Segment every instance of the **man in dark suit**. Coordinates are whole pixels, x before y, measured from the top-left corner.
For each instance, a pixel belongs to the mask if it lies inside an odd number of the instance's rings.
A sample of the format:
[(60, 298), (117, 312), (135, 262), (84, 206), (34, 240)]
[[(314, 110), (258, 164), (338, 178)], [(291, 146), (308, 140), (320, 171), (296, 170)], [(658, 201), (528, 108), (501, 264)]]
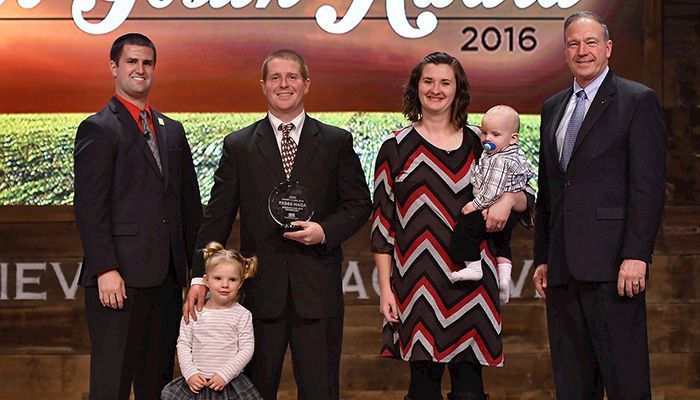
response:
[(202, 215), (199, 191), (190, 150), (182, 125), (151, 108), (147, 99), (153, 81), (156, 58), (155, 46), (146, 36), (132, 33), (120, 37), (113, 43), (110, 54), (110, 67), (115, 80), (115, 95), (103, 109), (80, 124), (76, 135), (74, 157), (75, 187), (74, 208), (84, 252), (80, 281), (85, 288), (85, 307), (92, 348), (89, 399), (128, 399), (133, 380), (135, 399), (159, 399), (161, 388), (171, 380), (182, 301), (182, 288), (186, 285), (188, 265), (193, 256), (194, 244)]
[(567, 63), (575, 78), (572, 86), (547, 100), (543, 106), (541, 116), (541, 140), (535, 240), (535, 271), (533, 279), (537, 291), (546, 301), (550, 344), (557, 399), (603, 399), (604, 390), (610, 400), (651, 399), (645, 301), (645, 286), (657, 231), (663, 207), (665, 179), (665, 125), (659, 100), (652, 90), (638, 83), (616, 76), (607, 68), (612, 46), (606, 26), (598, 15), (588, 12), (577, 12), (565, 21), (565, 52)]
[[(266, 400), (276, 399), (284, 355), (290, 344), (299, 400), (331, 400), (339, 398), (339, 370), (343, 325), (343, 298), (341, 272), (342, 251), (340, 245), (367, 222), (371, 209), (369, 193), (358, 157), (353, 149), (351, 135), (347, 131), (321, 123), (305, 114), (303, 100), (309, 89), (308, 69), (302, 57), (290, 50), (279, 50), (268, 55), (263, 63), (261, 84), (269, 109), (267, 117), (225, 138), (223, 152), (197, 241), (197, 249), (201, 249), (210, 241), (227, 242), (236, 214), (240, 210), (241, 250), (247, 256), (255, 254), (259, 259), (259, 272), (244, 284), (245, 304), (254, 316), (255, 352), (249, 368), (250, 378)], [(293, 222), (302, 230), (283, 233), (268, 211), (268, 196), (279, 184), (286, 181), (302, 184), (309, 192), (316, 210), (311, 220)], [(194, 307), (201, 309), (206, 289), (194, 278), (183, 312), (187, 320), (189, 312), (194, 319)], [(199, 256), (194, 262), (193, 277), (203, 275), (202, 260)]]

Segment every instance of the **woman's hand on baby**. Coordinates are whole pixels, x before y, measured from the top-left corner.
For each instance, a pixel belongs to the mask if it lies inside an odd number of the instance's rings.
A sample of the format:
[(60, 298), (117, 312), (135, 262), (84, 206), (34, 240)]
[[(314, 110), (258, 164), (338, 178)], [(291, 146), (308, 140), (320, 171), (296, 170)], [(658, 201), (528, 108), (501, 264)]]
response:
[(507, 197), (505, 192), (498, 201), (488, 208), (483, 210), (482, 213), (486, 221), (486, 232), (497, 232), (503, 230), (507, 221), (514, 203), (512, 198), (508, 196)]
[(209, 380), (208, 385), (208, 387), (212, 389), (212, 390), (219, 391), (223, 390), (226, 385), (226, 383), (218, 374), (214, 374)]
[(208, 385), (206, 378), (200, 374), (198, 373), (188, 378), (187, 383), (191, 391), (197, 394), (199, 393), (201, 389)]

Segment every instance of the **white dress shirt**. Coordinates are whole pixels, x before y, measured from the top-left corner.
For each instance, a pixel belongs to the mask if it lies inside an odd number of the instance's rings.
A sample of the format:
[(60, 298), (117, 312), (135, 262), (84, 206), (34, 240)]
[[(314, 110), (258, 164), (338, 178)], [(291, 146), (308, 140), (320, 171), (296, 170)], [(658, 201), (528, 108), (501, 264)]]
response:
[(277, 128), (282, 124), (288, 123), (290, 122), (294, 124), (294, 128), (290, 131), (290, 136), (298, 146), (299, 142), (301, 133), (305, 119), (305, 112), (303, 109), (298, 115), (290, 121), (283, 121), (268, 112), (268, 119), (270, 122), (277, 141), (278, 146), (281, 155), (282, 147), (281, 143), (283, 135), (282, 131)]

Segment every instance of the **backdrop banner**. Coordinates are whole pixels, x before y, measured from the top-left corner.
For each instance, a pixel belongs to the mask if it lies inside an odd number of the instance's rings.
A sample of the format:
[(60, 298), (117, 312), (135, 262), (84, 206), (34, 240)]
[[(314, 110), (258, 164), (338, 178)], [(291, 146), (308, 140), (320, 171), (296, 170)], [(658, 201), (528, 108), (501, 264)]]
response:
[(592, 10), (608, 21), (613, 42), (613, 68), (619, 74), (639, 81), (643, 50), (643, 2), (599, 0), (176, 0), (50, 0), (0, 0), (0, 113), (35, 112), (95, 112), (114, 91), (108, 69), (109, 46), (116, 37), (127, 32), (143, 32), (155, 42), (158, 50), (156, 82), (151, 98), (152, 104), (167, 112), (240, 112), (265, 110), (264, 97), (260, 95), (260, 64), (266, 53), (281, 48), (292, 48), (303, 55), (310, 66), (312, 84), (306, 107), (314, 111), (401, 111), (401, 89), (413, 65), (432, 51), (446, 51), (461, 60), (472, 85), (473, 111), (483, 111), (497, 103), (508, 103), (522, 113), (538, 113), (542, 101), (568, 84), (572, 80), (563, 58), (563, 25), (565, 17), (575, 11)]

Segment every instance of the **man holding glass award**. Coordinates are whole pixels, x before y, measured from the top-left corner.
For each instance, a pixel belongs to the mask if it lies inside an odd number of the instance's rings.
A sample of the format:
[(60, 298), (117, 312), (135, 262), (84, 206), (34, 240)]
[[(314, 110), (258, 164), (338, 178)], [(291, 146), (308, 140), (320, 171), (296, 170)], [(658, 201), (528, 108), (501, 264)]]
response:
[[(359, 159), (352, 146), (352, 137), (347, 131), (321, 123), (305, 114), (303, 100), (309, 89), (308, 67), (300, 55), (290, 50), (278, 50), (268, 55), (263, 63), (261, 84), (269, 109), (267, 117), (225, 138), (223, 151), (197, 241), (196, 249), (203, 249), (209, 241), (227, 242), (236, 214), (240, 211), (240, 247), (245, 256), (257, 255), (260, 267), (256, 276), (245, 283), (244, 305), (252, 312), (255, 335), (255, 352), (247, 372), (265, 400), (276, 399), (286, 348), (290, 345), (299, 399), (339, 399), (339, 371), (343, 326), (343, 300), (341, 271), (342, 253), (340, 245), (366, 223), (371, 212), (370, 196)], [(202, 257), (195, 257), (193, 269), (194, 278), (183, 309), (184, 319), (195, 318), (194, 309), (202, 309), (207, 288), (199, 283), (204, 270)]]

